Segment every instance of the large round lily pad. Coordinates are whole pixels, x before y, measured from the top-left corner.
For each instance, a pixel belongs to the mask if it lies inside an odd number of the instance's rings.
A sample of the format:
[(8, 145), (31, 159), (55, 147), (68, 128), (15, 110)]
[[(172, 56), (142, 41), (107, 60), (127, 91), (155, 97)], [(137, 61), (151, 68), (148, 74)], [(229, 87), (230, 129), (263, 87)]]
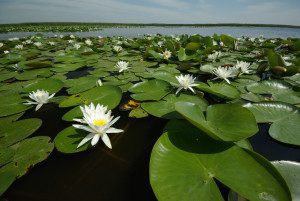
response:
[[(22, 176), (28, 172), (28, 170), (36, 164), (46, 159), (52, 151), (54, 147), (53, 143), (52, 143), (50, 138), (45, 136), (39, 136), (37, 137), (29, 138), (22, 141), (7, 148), (1, 150), (1, 152), (7, 152), (8, 148), (10, 152), (13, 152), (13, 157), (6, 161), (7, 164), (0, 168), (0, 178), (1, 180), (0, 195), (11, 185), (14, 180)], [(0, 153), (1, 156), (5, 153)]]
[(291, 200), (290, 194), (285, 182), (273, 166), (265, 159), (252, 151), (241, 148), (233, 144), (214, 140), (196, 128), (185, 122), (176, 120), (173, 120), (167, 124), (164, 133), (156, 143), (152, 151), (150, 163), (150, 182), (156, 196), (161, 201), (203, 200), (208, 201), (224, 201), (214, 180), (216, 179), (233, 190), (249, 200), (256, 201), (274, 200), (287, 201)]
[(300, 113), (295, 113), (288, 116), (287, 116), (279, 121), (274, 122), (271, 126), (269, 130), (269, 132), (270, 136), (279, 141), (290, 144), (296, 145), (300, 145), (300, 123), (299, 125), (300, 119)]
[(11, 145), (24, 139), (32, 134), (41, 126), (42, 122), (40, 119), (26, 119), (24, 120), (17, 121), (15, 122), (7, 123), (4, 125), (0, 125), (0, 147), (2, 146), (7, 147)]
[(272, 163), (284, 178), (291, 192), (292, 199), (293, 201), (297, 201), (300, 200), (300, 163), (291, 161), (274, 161)]
[(152, 115), (156, 116), (157, 117), (169, 119), (176, 118), (183, 118), (180, 114), (175, 111), (175, 103), (178, 102), (190, 102), (195, 104), (199, 106), (201, 110), (201, 111), (205, 111), (208, 105), (207, 101), (204, 99), (200, 97), (193, 95), (189, 95), (181, 93), (177, 96), (173, 94), (170, 94), (164, 98), (160, 101), (154, 102), (145, 102), (141, 105), (144, 110)]
[(8, 116), (22, 112), (30, 108), (31, 106), (24, 105), (23, 103), (24, 101), (19, 94), (5, 91), (4, 92), (0, 92), (0, 98), (1, 96), (0, 103), (0, 117)]
[(257, 133), (258, 129), (254, 115), (247, 109), (239, 105), (231, 104), (223, 104), (211, 105), (207, 107), (206, 114), (206, 118), (200, 108), (200, 107), (192, 103), (186, 102), (177, 102), (175, 105), (175, 109), (189, 121), (203, 131), (212, 137), (219, 140), (230, 141), (238, 141), (249, 137)]
[(215, 83), (209, 82), (208, 84), (200, 83), (198, 83), (199, 85), (195, 87), (202, 91), (213, 94), (214, 95), (225, 99), (230, 100), (236, 99), (240, 97), (240, 93), (238, 89), (237, 88), (226, 83)]
[(35, 91), (39, 89), (40, 90), (42, 89), (48, 91), (50, 94), (55, 93), (59, 91), (63, 88), (63, 82), (61, 80), (50, 78), (46, 79), (39, 80), (25, 86), (24, 87), (23, 92), (30, 92)]
[(76, 129), (72, 126), (70, 126), (60, 132), (56, 137), (54, 141), (55, 142), (55, 146), (57, 150), (63, 153), (75, 153), (83, 151), (91, 147), (91, 143), (87, 143), (82, 146), (78, 148), (77, 147), (78, 145), (81, 141), (88, 133), (82, 130)]
[(147, 100), (159, 100), (165, 96), (172, 91), (172, 88), (170, 84), (169, 83), (162, 80), (158, 80), (154, 79), (152, 80), (138, 83), (134, 85), (127, 90), (130, 92), (135, 94), (130, 95), (133, 99), (142, 101)]
[(299, 112), (298, 111), (297, 107), (287, 103), (277, 102), (261, 102), (257, 103), (249, 103), (242, 105), (251, 111), (254, 115), (258, 123), (273, 122), (277, 121), (286, 117), (291, 114), (295, 113)]
[(83, 104), (90, 104), (92, 101), (94, 104), (98, 104), (106, 105), (111, 109), (116, 107), (119, 103), (121, 99), (122, 95), (122, 91), (119, 87), (115, 86), (106, 85), (106, 86), (97, 87), (81, 93), (73, 95), (69, 97), (65, 100), (60, 103), (59, 106), (62, 107), (68, 107)]

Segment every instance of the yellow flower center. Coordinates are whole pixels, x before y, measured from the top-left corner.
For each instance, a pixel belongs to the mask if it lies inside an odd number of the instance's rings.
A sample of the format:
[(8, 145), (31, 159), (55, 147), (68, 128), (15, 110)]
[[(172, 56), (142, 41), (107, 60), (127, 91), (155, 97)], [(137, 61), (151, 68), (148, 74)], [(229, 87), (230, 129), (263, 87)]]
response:
[(93, 124), (99, 126), (103, 126), (107, 124), (108, 123), (106, 119), (97, 119), (93, 121)]

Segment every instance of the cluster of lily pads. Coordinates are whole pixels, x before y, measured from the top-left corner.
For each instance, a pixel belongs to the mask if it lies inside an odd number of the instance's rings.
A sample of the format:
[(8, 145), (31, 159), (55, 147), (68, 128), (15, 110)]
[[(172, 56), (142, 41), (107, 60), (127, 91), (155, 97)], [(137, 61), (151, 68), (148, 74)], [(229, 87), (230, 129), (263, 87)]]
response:
[[(145, 118), (150, 115), (169, 120), (152, 151), (150, 162), (150, 183), (158, 200), (196, 200), (215, 201), (224, 200), (215, 181), (219, 181), (232, 190), (229, 199), (238, 196), (251, 200), (275, 200), (286, 201), (299, 199), (300, 167), (298, 161), (277, 161), (272, 163), (254, 151), (247, 139), (259, 132), (258, 124), (265, 123), (270, 124), (269, 134), (275, 140), (293, 146), (300, 146), (300, 116), (299, 112), (300, 100), (300, 58), (300, 39), (274, 39), (241, 37), (237, 39), (227, 35), (213, 35), (215, 36), (188, 35), (172, 36), (152, 35), (136, 38), (114, 37), (93, 37), (83, 38), (72, 35), (48, 37), (37, 35), (27, 38), (14, 38), (0, 42), (0, 182), (0, 194), (4, 193), (11, 184), (26, 173), (30, 167), (46, 159), (54, 148), (63, 153), (75, 153), (84, 151), (94, 146), (114, 147), (109, 138), (110, 133), (123, 133), (122, 129), (111, 127), (120, 117), (114, 118), (113, 113), (118, 107), (127, 110), (129, 118)], [(69, 108), (68, 112), (63, 115), (62, 120), (70, 123), (68, 127), (58, 133), (54, 139), (44, 136), (29, 137), (41, 126), (42, 121), (36, 118), (26, 119), (22, 118), (24, 113), (47, 112), (46, 108), (42, 109), (47, 104), (56, 104), (58, 108)], [(129, 96), (129, 107), (122, 105), (121, 98)]]

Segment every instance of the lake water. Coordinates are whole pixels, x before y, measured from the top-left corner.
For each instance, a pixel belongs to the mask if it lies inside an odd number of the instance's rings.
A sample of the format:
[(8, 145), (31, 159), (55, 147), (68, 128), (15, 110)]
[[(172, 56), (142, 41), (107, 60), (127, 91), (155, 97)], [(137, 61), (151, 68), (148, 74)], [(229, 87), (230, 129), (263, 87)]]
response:
[[(97, 31), (68, 33), (69, 32), (62, 33), (44, 32), (43, 34), (46, 36), (51, 36), (63, 34), (64, 35), (72, 34), (74, 35), (87, 37), (90, 36), (101, 36), (105, 37), (110, 36), (117, 36), (136, 37), (141, 36), (147, 34), (156, 34), (158, 33), (163, 35), (188, 34), (190, 35), (195, 34), (199, 34), (205, 36), (210, 36), (215, 33), (220, 34), (227, 34), (236, 37), (246, 36), (255, 37), (262, 35), (267, 38), (288, 38), (286, 37), (300, 38), (300, 28), (293, 28), (271, 27), (234, 27), (221, 26), (217, 27), (161, 27), (123, 28), (106, 28), (102, 30)], [(9, 38), (16, 37), (20, 38), (30, 36), (35, 34), (35, 32), (14, 32), (10, 33), (0, 34), (0, 40), (5, 40)]]

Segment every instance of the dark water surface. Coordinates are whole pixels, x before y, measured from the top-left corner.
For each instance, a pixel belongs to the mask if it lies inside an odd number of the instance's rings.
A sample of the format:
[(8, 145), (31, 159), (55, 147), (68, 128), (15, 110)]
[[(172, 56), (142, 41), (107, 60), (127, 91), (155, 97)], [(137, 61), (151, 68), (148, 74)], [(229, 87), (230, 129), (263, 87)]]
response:
[[(63, 35), (67, 35), (72, 34), (78, 36), (82, 36), (86, 37), (91, 36), (101, 36), (105, 37), (110, 36), (117, 36), (136, 37), (147, 34), (157, 34), (157, 33), (165, 35), (186, 34), (192, 35), (193, 34), (199, 34), (205, 36), (211, 36), (215, 33), (220, 34), (227, 34), (236, 37), (246, 36), (255, 37), (262, 35), (267, 38), (288, 38), (286, 37), (300, 38), (300, 28), (269, 27), (238, 27), (219, 26), (215, 27), (153, 27), (131, 28), (106, 28), (102, 30), (88, 32), (62, 33), (44, 32), (43, 34), (46, 36)], [(36, 34), (35, 32), (14, 32), (8, 33), (0, 34), (0, 40), (5, 40), (9, 38), (18, 37), (20, 38), (30, 36)]]
[[(64, 154), (54, 151), (47, 160), (37, 165), (26, 175), (14, 182), (14, 183), (3, 196), (3, 201), (94, 201), (155, 201), (156, 199), (149, 182), (149, 162), (151, 150), (155, 142), (161, 134), (163, 128), (167, 121), (153, 117), (138, 119), (131, 119), (127, 118), (125, 112), (121, 112), (115, 109), (114, 114), (118, 115), (122, 115), (121, 120), (116, 123), (116, 128), (123, 128), (126, 132), (119, 134), (110, 134), (113, 147), (112, 151), (105, 147), (101, 141), (92, 149), (82, 153), (72, 154)], [(260, 126), (260, 133), (250, 139), (253, 149), (270, 160), (285, 160), (300, 161), (300, 149), (296, 147), (292, 147), (275, 141), (270, 138), (267, 131), (269, 125), (264, 125)], [(43, 106), (37, 113), (27, 112), (22, 118), (36, 117), (43, 120), (43, 126), (33, 135), (49, 135), (53, 140), (57, 133), (72, 123), (62, 121), (61, 117), (69, 109), (58, 109), (57, 105), (51, 104)], [(217, 181), (220, 186), (222, 192), (225, 196), (229, 191)]]

